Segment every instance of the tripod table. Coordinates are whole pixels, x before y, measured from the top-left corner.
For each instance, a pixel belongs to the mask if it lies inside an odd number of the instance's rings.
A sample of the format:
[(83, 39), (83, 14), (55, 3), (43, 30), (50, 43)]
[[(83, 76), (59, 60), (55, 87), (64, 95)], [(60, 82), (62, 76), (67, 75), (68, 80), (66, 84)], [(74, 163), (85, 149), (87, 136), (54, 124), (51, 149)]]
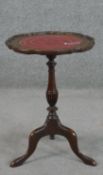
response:
[(58, 91), (56, 85), (55, 72), (55, 68), (56, 62), (54, 61), (57, 55), (66, 54), (70, 54), (76, 52), (83, 52), (91, 49), (94, 45), (94, 39), (91, 37), (82, 34), (76, 33), (66, 32), (62, 32), (54, 31), (56, 32), (49, 31), (47, 32), (40, 32), (16, 35), (10, 38), (6, 41), (6, 45), (11, 49), (17, 52), (25, 54), (37, 54), (44, 55), (46, 56), (48, 60), (47, 65), (49, 70), (48, 71), (48, 84), (46, 94), (46, 98), (49, 105), (50, 106), (46, 109), (48, 110), (48, 115), (46, 120), (42, 126), (34, 130), (30, 133), (29, 140), (28, 148), (25, 154), (12, 161), (10, 165), (11, 167), (15, 167), (19, 166), (23, 164), (25, 160), (29, 158), (35, 150), (40, 139), (45, 136), (49, 135), (51, 139), (55, 139), (55, 135), (61, 135), (65, 137), (68, 141), (70, 145), (72, 150), (85, 164), (94, 166), (96, 165), (96, 161), (80, 152), (78, 145), (78, 139), (76, 134), (75, 131), (63, 125), (60, 120), (57, 114), (57, 109), (56, 105), (58, 98)]

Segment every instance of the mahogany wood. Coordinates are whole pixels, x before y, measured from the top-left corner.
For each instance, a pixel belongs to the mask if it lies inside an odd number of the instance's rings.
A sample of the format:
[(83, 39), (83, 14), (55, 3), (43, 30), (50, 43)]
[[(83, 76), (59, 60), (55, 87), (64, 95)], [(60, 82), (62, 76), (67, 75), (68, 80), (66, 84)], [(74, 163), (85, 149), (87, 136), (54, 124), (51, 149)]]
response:
[[(49, 135), (50, 139), (54, 139), (56, 134), (57, 135), (61, 135), (65, 137), (68, 141), (70, 145), (72, 150), (85, 164), (94, 166), (96, 165), (96, 161), (89, 157), (81, 153), (78, 146), (78, 139), (76, 133), (71, 129), (63, 125), (60, 120), (57, 114), (57, 109), (56, 105), (58, 98), (58, 91), (56, 85), (55, 72), (55, 68), (56, 62), (53, 60), (55, 59), (57, 55), (70, 53), (77, 52), (82, 52), (88, 50), (92, 48), (94, 44), (94, 39), (88, 36), (82, 35), (82, 34), (66, 32), (36, 32), (38, 33), (25, 34), (17, 35), (10, 38), (6, 41), (6, 44), (9, 48), (14, 50), (14, 51), (26, 54), (42, 54), (47, 56), (48, 60), (47, 64), (48, 68), (48, 84), (46, 94), (46, 98), (49, 105), (50, 106), (46, 109), (48, 110), (48, 115), (44, 125), (34, 130), (30, 133), (29, 139), (28, 148), (25, 154), (12, 161), (10, 165), (12, 167), (16, 167), (21, 165), (32, 155), (35, 150), (40, 139), (45, 136)], [(53, 36), (59, 36), (59, 37), (63, 35), (74, 38), (76, 37), (80, 42), (81, 40), (80, 44), (70, 47), (69, 44), (73, 44), (72, 42), (70, 43), (66, 42), (68, 43), (63, 42), (63, 49), (60, 48), (59, 50), (54, 48), (54, 44), (52, 44), (52, 45), (54, 49), (46, 50), (46, 48), (44, 49), (43, 50), (41, 46), (41, 49), (29, 48), (22, 48), (20, 44), (21, 40), (26, 37), (43, 36), (45, 35), (46, 36), (48, 35)], [(66, 46), (66, 50), (64, 44), (67, 44), (69, 47)]]
[(40, 139), (45, 136), (49, 135), (51, 139), (54, 139), (54, 136), (57, 135), (61, 135), (65, 137), (68, 141), (70, 145), (72, 150), (85, 164), (94, 166), (96, 165), (96, 161), (89, 157), (81, 153), (78, 147), (78, 142), (76, 132), (71, 129), (63, 125), (62, 124), (57, 114), (57, 107), (55, 106), (57, 102), (58, 96), (58, 92), (56, 87), (55, 74), (55, 67), (56, 63), (54, 61), (55, 55), (48, 56), (47, 54), (47, 57), (49, 60), (47, 64), (49, 69), (48, 78), (48, 85), (46, 95), (47, 101), (49, 105), (50, 106), (46, 109), (49, 111), (48, 114), (47, 118), (43, 126), (32, 131), (29, 137), (29, 141), (28, 148), (25, 154), (12, 161), (10, 165), (12, 167), (16, 167), (22, 165), (24, 162), (26, 160), (32, 155), (35, 150)]

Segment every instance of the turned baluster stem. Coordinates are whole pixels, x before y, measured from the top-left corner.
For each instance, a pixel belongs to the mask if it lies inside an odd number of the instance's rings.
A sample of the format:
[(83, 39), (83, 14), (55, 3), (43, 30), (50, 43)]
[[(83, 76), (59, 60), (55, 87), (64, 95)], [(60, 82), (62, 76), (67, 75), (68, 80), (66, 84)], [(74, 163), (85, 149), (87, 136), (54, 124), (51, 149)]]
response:
[[(55, 72), (55, 68), (56, 62), (54, 60), (56, 56), (54, 55), (47, 55), (47, 57), (49, 61), (47, 62), (48, 70), (48, 84), (46, 94), (46, 98), (49, 105), (50, 106), (46, 109), (49, 111), (46, 121), (46, 123), (51, 129), (55, 124), (58, 125), (59, 119), (56, 112), (57, 108), (55, 105), (56, 105), (58, 98), (58, 91), (56, 85)], [(53, 134), (52, 132), (50, 135), (50, 139), (55, 139), (54, 132), (55, 134), (55, 129)]]
[(56, 87), (55, 72), (55, 68), (56, 62), (54, 61), (55, 57), (56, 56), (49, 56), (51, 55), (47, 56), (47, 58), (50, 60), (47, 62), (48, 68), (48, 84), (46, 94), (46, 98), (49, 105), (49, 107), (55, 107), (56, 104), (58, 99), (58, 91)]

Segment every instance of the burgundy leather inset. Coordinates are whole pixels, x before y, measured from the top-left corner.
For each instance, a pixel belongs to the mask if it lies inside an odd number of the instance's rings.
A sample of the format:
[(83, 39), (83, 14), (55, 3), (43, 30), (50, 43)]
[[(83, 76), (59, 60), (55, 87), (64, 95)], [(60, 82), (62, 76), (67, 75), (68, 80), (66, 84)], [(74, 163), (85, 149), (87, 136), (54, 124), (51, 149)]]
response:
[(21, 49), (34, 49), (47, 51), (56, 50), (62, 50), (68, 48), (66, 49), (70, 48), (74, 48), (76, 46), (81, 44), (82, 40), (82, 39), (76, 36), (70, 35), (38, 35), (36, 36), (29, 36), (23, 37), (19, 42), (19, 46), (20, 44)]

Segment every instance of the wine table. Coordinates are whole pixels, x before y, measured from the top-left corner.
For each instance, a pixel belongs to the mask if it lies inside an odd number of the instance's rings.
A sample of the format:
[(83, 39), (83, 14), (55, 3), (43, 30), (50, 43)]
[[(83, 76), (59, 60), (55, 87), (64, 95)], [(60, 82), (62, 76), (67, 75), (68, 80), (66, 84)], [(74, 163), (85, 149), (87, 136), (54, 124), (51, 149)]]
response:
[(40, 139), (45, 136), (49, 135), (51, 139), (55, 139), (55, 135), (61, 135), (65, 137), (68, 141), (70, 145), (72, 150), (85, 164), (94, 166), (96, 165), (96, 161), (80, 152), (78, 145), (78, 139), (76, 134), (75, 131), (63, 125), (60, 120), (57, 114), (57, 109), (56, 105), (58, 98), (58, 91), (56, 86), (55, 69), (56, 64), (55, 59), (57, 55), (68, 54), (79, 52), (83, 52), (91, 49), (94, 45), (94, 40), (92, 37), (81, 34), (68, 32), (54, 32), (50, 31), (48, 32), (40, 32), (24, 34), (14, 35), (16, 36), (10, 37), (6, 42), (6, 46), (7, 44), (8, 48), (20, 53), (27, 54), (37, 54), (44, 55), (46, 56), (48, 60), (47, 64), (48, 68), (48, 84), (46, 92), (46, 98), (49, 105), (50, 106), (46, 109), (48, 110), (48, 115), (46, 120), (42, 126), (34, 130), (30, 133), (29, 139), (28, 148), (25, 154), (24, 154), (11, 162), (10, 166), (12, 167), (16, 167), (22, 165), (24, 162), (26, 160), (32, 155), (35, 150)]

